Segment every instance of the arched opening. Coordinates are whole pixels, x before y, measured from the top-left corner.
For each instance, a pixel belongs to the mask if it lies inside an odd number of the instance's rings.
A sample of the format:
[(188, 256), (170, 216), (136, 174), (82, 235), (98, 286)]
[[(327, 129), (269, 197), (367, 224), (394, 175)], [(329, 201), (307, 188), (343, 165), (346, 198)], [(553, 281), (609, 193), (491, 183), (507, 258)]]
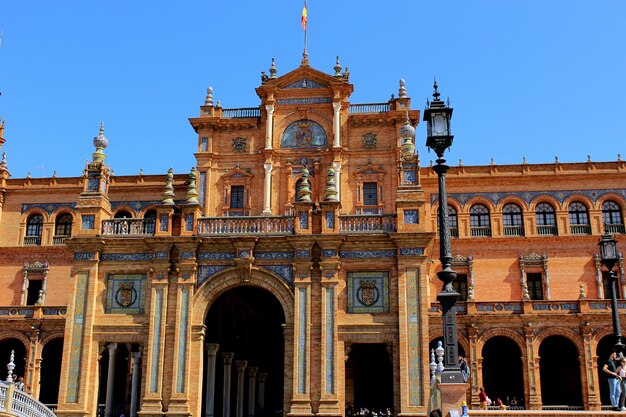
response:
[[(14, 361), (15, 367), (13, 370), (13, 375), (16, 380), (21, 377), (25, 377), (25, 372), (27, 360), (27, 354), (25, 346), (19, 339), (13, 338), (10, 338), (0, 341), (0, 377), (2, 381), (6, 381), (8, 370), (6, 366), (10, 360), (11, 351), (14, 351)], [(30, 389), (30, 386), (25, 388)]]
[(393, 411), (393, 372), (391, 355), (386, 344), (380, 343), (355, 343), (350, 346), (350, 351), (346, 365), (346, 405), (352, 405), (356, 412), (366, 407), (370, 412), (389, 409)]
[(115, 213), (114, 218), (132, 218), (132, 216), (130, 212), (126, 210), (120, 210)]
[[(283, 330), (285, 322), (285, 315), (281, 305), (274, 295), (264, 289), (253, 286), (240, 286), (222, 293), (211, 306), (205, 319), (207, 343), (215, 343), (219, 345), (215, 360), (213, 392), (207, 392), (207, 368), (208, 354), (204, 358), (205, 365), (203, 397), (203, 414), (222, 415), (225, 406), (233, 413), (237, 406), (238, 372), (237, 365), (242, 366), (241, 361), (247, 361), (243, 379), (244, 392), (243, 415), (247, 416), (256, 415), (283, 415), (284, 370), (284, 341)], [(225, 369), (224, 353), (234, 353), (229, 375), (224, 373)], [(212, 396), (214, 406), (213, 413), (206, 413), (207, 395)], [(254, 410), (249, 410), (251, 392), (250, 383), (254, 383)], [(224, 394), (228, 389), (231, 393), (225, 404)], [(251, 368), (256, 368), (256, 377), (251, 378)], [(225, 387), (230, 378), (229, 388)]]
[(482, 372), (483, 386), (487, 394), (494, 402), (499, 398), (506, 404), (508, 397), (511, 401), (515, 397), (519, 406), (524, 406), (523, 370), (522, 357), (522, 353), (518, 345), (511, 339), (505, 336), (495, 336), (486, 341), (482, 350)]
[(611, 401), (609, 395), (609, 386), (607, 380), (607, 374), (602, 371), (603, 367), (607, 362), (611, 353), (615, 347), (616, 338), (612, 333), (601, 338), (596, 348), (597, 362), (598, 382), (600, 389), (600, 400), (603, 405), (611, 405)]
[[(123, 343), (110, 343), (103, 348), (99, 365), (98, 415), (108, 417), (105, 413), (107, 394), (107, 383), (110, 370), (113, 372), (113, 385), (111, 401), (111, 416), (116, 417), (122, 414), (128, 415), (128, 410), (130, 402), (130, 354), (127, 345)], [(112, 356), (114, 359), (113, 369), (109, 369), (109, 363)]]
[(583, 405), (579, 358), (579, 353), (574, 343), (564, 336), (556, 335), (550, 336), (543, 340), (539, 348), (540, 362), (539, 360), (542, 400), (544, 406), (579, 406)]
[(53, 405), (58, 403), (58, 397), (61, 372), (61, 366), (63, 351), (63, 338), (57, 338), (46, 343), (42, 351), (42, 358), (40, 374), (40, 382), (39, 401), (47, 405)]

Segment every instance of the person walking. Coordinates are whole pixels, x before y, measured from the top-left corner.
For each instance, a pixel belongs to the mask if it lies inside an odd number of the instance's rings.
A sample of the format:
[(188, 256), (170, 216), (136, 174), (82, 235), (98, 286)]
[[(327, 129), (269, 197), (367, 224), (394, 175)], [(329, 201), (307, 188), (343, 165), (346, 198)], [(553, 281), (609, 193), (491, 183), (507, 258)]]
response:
[(617, 368), (615, 364), (615, 361), (617, 357), (617, 354), (614, 350), (610, 355), (607, 361), (602, 368), (603, 372), (607, 374), (607, 376), (609, 387), (609, 394), (611, 402), (613, 409), (619, 411), (619, 402), (620, 398), (621, 390), (620, 384), (621, 378), (617, 372)]
[(626, 357), (622, 356), (620, 359), (620, 363), (617, 368), (617, 372), (620, 378), (620, 383), (621, 393), (619, 399), (618, 406), (621, 411), (626, 411)]
[(483, 387), (480, 388), (479, 397), (479, 403), (480, 409), (487, 410), (488, 408), (488, 402), (489, 398)]

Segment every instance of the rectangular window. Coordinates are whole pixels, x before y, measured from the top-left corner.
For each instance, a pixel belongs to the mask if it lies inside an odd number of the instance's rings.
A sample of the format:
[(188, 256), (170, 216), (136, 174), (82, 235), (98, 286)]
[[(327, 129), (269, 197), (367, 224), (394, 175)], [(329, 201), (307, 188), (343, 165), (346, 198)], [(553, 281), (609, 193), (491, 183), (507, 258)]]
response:
[(201, 151), (208, 151), (208, 137), (202, 137), (201, 140)]
[(467, 274), (457, 274), (457, 278), (452, 282), (454, 288), (461, 296), (458, 301), (467, 301), (468, 289), (468, 283)]
[(42, 286), (43, 280), (29, 279), (28, 281), (27, 296), (26, 305), (35, 305), (39, 298), (39, 293), (41, 289), (42, 291)]
[(378, 205), (377, 182), (367, 182), (363, 184), (363, 197), (364, 205)]
[(530, 298), (532, 300), (544, 300), (543, 294), (543, 290), (542, 279), (543, 277), (541, 273), (526, 273), (526, 281)]
[(230, 208), (243, 208), (244, 206), (244, 186), (231, 186), (231, 191)]
[[(604, 299), (611, 299), (611, 282), (608, 271), (602, 271), (602, 279), (604, 294)], [(620, 290), (619, 279), (616, 279), (615, 289), (616, 293), (616, 298), (618, 299), (622, 298), (620, 294)]]

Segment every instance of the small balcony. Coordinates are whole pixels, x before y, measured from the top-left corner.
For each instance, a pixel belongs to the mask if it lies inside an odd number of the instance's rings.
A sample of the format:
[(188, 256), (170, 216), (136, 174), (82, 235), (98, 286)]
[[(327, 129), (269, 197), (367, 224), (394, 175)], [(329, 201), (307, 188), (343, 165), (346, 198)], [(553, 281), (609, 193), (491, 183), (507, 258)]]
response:
[(608, 233), (613, 234), (624, 234), (626, 233), (625, 226), (624, 224), (605, 224), (605, 229)]
[(71, 237), (72, 236), (66, 235), (56, 235), (54, 236), (53, 237), (53, 245), (62, 245), (64, 244), (64, 240)]
[(383, 215), (343, 215), (339, 216), (340, 232), (345, 233), (364, 233), (379, 232), (383, 233), (394, 232), (397, 230), (397, 216), (394, 214), (387, 214)]
[(588, 224), (580, 224), (578, 225), (572, 225), (570, 226), (571, 234), (574, 235), (590, 235), (591, 233), (591, 226)]
[(155, 232), (155, 219), (136, 219), (123, 218), (119, 219), (102, 220), (102, 236), (112, 237), (116, 236), (125, 237), (132, 236), (137, 237), (152, 236)]
[(24, 239), (24, 246), (37, 246), (41, 245), (41, 236), (25, 236)]
[(220, 217), (202, 218), (198, 219), (197, 234), (203, 236), (234, 235), (288, 235), (294, 233), (294, 216), (248, 216), (238, 217), (234, 217)]
[(554, 236), (558, 235), (558, 230), (556, 225), (538, 225), (537, 228), (537, 234), (543, 236)]
[(492, 235), (491, 227), (471, 227), (470, 232), (471, 237), (491, 237)]
[(522, 226), (504, 226), (503, 228), (503, 232), (504, 236), (524, 236), (524, 227)]

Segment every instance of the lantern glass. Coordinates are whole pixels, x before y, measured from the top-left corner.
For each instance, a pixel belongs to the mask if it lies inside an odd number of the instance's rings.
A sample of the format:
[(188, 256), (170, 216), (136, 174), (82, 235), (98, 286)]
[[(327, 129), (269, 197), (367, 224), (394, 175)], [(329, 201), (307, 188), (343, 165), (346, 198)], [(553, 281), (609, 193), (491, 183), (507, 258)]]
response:
[(614, 260), (618, 258), (617, 253), (616, 240), (612, 238), (610, 234), (606, 233), (602, 238), (599, 244), (601, 251), (602, 260)]
[(434, 113), (432, 119), (433, 126), (432, 131), (433, 136), (444, 136), (448, 134), (447, 123), (446, 119), (445, 114), (439, 113)]

